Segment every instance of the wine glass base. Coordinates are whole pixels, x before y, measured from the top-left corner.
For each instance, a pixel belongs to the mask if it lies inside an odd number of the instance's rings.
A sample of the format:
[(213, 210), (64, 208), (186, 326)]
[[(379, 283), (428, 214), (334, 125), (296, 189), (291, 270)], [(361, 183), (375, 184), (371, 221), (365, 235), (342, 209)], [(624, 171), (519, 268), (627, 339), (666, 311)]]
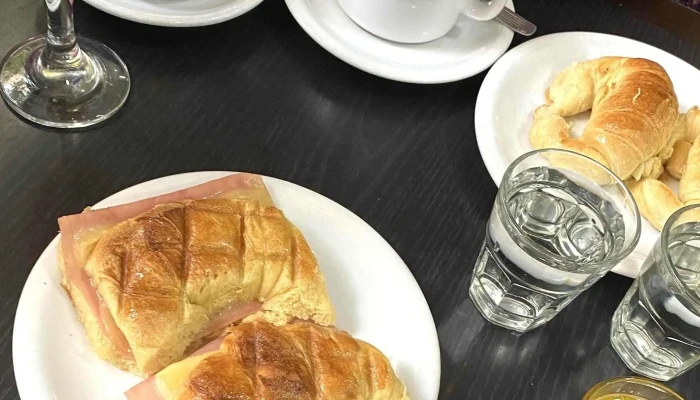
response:
[[(45, 36), (37, 36), (29, 39), (12, 49), (5, 57), (0, 68), (0, 91), (3, 98), (12, 109), (21, 116), (40, 125), (57, 128), (77, 128), (90, 126), (102, 122), (119, 110), (126, 100), (130, 89), (130, 77), (126, 66), (119, 56), (106, 46), (87, 38), (79, 36), (77, 42), (90, 68), (81, 72), (89, 77), (74, 74), (70, 67), (56, 74), (46, 70), (37, 73), (37, 61), (46, 44)], [(79, 84), (81, 79), (91, 81), (90, 87), (85, 89)]]

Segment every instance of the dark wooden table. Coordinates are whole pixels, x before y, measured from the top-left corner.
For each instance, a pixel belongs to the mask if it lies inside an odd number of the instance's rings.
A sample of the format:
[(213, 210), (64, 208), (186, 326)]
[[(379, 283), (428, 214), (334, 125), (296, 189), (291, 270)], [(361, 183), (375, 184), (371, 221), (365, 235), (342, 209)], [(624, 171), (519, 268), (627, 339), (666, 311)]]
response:
[[(630, 374), (608, 343), (611, 316), (632, 281), (610, 273), (543, 328), (521, 336), (485, 323), (468, 299), (467, 286), (496, 190), (480, 158), (474, 134), (474, 104), (484, 74), (454, 84), (419, 86), (392, 82), (358, 71), (327, 53), (301, 30), (281, 0), (268, 0), (247, 15), (216, 26), (193, 29), (169, 29), (136, 24), (107, 15), (81, 2), (76, 5), (77, 30), (109, 45), (126, 60), (132, 75), (132, 93), (124, 109), (102, 126), (79, 133), (60, 133), (28, 125), (1, 104), (0, 108), (0, 400), (18, 399), (13, 375), (11, 345), (13, 321), (19, 296), (32, 265), (57, 232), (56, 217), (78, 211), (121, 189), (152, 178), (189, 171), (206, 170), (249, 171), (274, 176), (306, 186), (342, 204), (363, 218), (390, 242), (412, 270), (431, 307), (438, 330), (442, 352), (441, 399), (580, 399), (587, 389), (606, 378)], [(700, 47), (692, 42), (700, 36), (700, 19), (691, 14), (695, 27), (679, 29), (672, 15), (654, 13), (654, 1), (522, 0), (517, 9), (538, 24), (538, 35), (564, 31), (586, 30), (617, 34), (653, 44), (700, 67)], [(18, 42), (45, 29), (42, 0), (3, 0), (0, 9), (0, 54)], [(689, 399), (700, 398), (700, 370), (696, 369), (669, 383)], [(516, 36), (513, 46), (524, 41)]]

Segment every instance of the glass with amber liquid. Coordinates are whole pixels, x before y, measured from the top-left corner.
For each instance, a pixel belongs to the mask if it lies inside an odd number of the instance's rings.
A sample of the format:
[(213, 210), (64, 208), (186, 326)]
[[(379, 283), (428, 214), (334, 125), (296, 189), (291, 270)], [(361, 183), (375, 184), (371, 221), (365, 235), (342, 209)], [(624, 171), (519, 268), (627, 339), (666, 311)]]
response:
[(582, 400), (685, 400), (679, 394), (659, 383), (646, 378), (636, 377), (618, 377), (602, 382), (590, 389), (584, 396)]

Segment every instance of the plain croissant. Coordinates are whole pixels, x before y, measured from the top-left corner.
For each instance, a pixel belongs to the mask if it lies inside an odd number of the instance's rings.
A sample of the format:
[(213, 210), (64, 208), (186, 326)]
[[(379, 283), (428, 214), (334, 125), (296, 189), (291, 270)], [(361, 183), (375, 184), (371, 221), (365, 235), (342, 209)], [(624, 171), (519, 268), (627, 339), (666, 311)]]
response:
[[(570, 150), (590, 157), (606, 166), (621, 179), (657, 176), (662, 172), (661, 161), (657, 154), (667, 145), (678, 117), (678, 103), (670, 78), (662, 67), (650, 60), (616, 57), (605, 57), (584, 62), (575, 63), (559, 73), (546, 93), (547, 104), (535, 110), (534, 123), (530, 131), (530, 142), (535, 149), (554, 148)], [(580, 113), (592, 109), (591, 117), (580, 138), (570, 138), (569, 126), (564, 117)], [(601, 179), (594, 177), (601, 184)]]
[(672, 153), (665, 165), (665, 171), (672, 177), (680, 180), (686, 168), (688, 161), (688, 157), (691, 146), (692, 148), (692, 143), (685, 140), (679, 140), (674, 143)]
[[(673, 152), (665, 165), (668, 174), (680, 180), (678, 197), (666, 184), (658, 180), (650, 178), (645, 178), (638, 181), (631, 179), (626, 182), (637, 203), (641, 214), (656, 228), (661, 230), (671, 214), (683, 206), (700, 202), (700, 140), (696, 140), (700, 133), (700, 110), (697, 106), (690, 109), (687, 114), (682, 114), (678, 121), (678, 125), (671, 140), (677, 140), (673, 145)], [(693, 141), (692, 145), (689, 141)]]
[(679, 200), (685, 204), (692, 204), (700, 202), (700, 140), (695, 140), (688, 153), (686, 167), (680, 180), (679, 191)]
[(210, 345), (208, 351), (172, 365), (128, 391), (126, 395), (128, 400), (219, 400), (223, 399), (260, 400), (292, 399), (299, 400), (336, 400), (341, 399), (364, 400), (409, 400), (405, 386), (396, 376), (387, 358), (373, 346), (353, 338), (343, 331), (307, 323), (296, 323), (277, 327), (265, 322), (253, 321), (231, 328), (228, 335), (220, 342)]

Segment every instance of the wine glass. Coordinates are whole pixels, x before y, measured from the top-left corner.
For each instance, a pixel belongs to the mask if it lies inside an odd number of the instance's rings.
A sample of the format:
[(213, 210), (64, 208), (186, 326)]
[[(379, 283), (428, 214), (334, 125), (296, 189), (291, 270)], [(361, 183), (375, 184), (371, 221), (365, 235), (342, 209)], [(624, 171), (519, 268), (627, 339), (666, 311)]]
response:
[(102, 44), (81, 36), (76, 39), (73, 20), (72, 0), (46, 0), (48, 24), (47, 34), (30, 38), (13, 48), (5, 57), (0, 65), (0, 90), (4, 99), (13, 110), (26, 119), (41, 125), (59, 128), (76, 128), (89, 126), (103, 121), (112, 115), (124, 104), (130, 90), (130, 78), (126, 65), (112, 50)]

